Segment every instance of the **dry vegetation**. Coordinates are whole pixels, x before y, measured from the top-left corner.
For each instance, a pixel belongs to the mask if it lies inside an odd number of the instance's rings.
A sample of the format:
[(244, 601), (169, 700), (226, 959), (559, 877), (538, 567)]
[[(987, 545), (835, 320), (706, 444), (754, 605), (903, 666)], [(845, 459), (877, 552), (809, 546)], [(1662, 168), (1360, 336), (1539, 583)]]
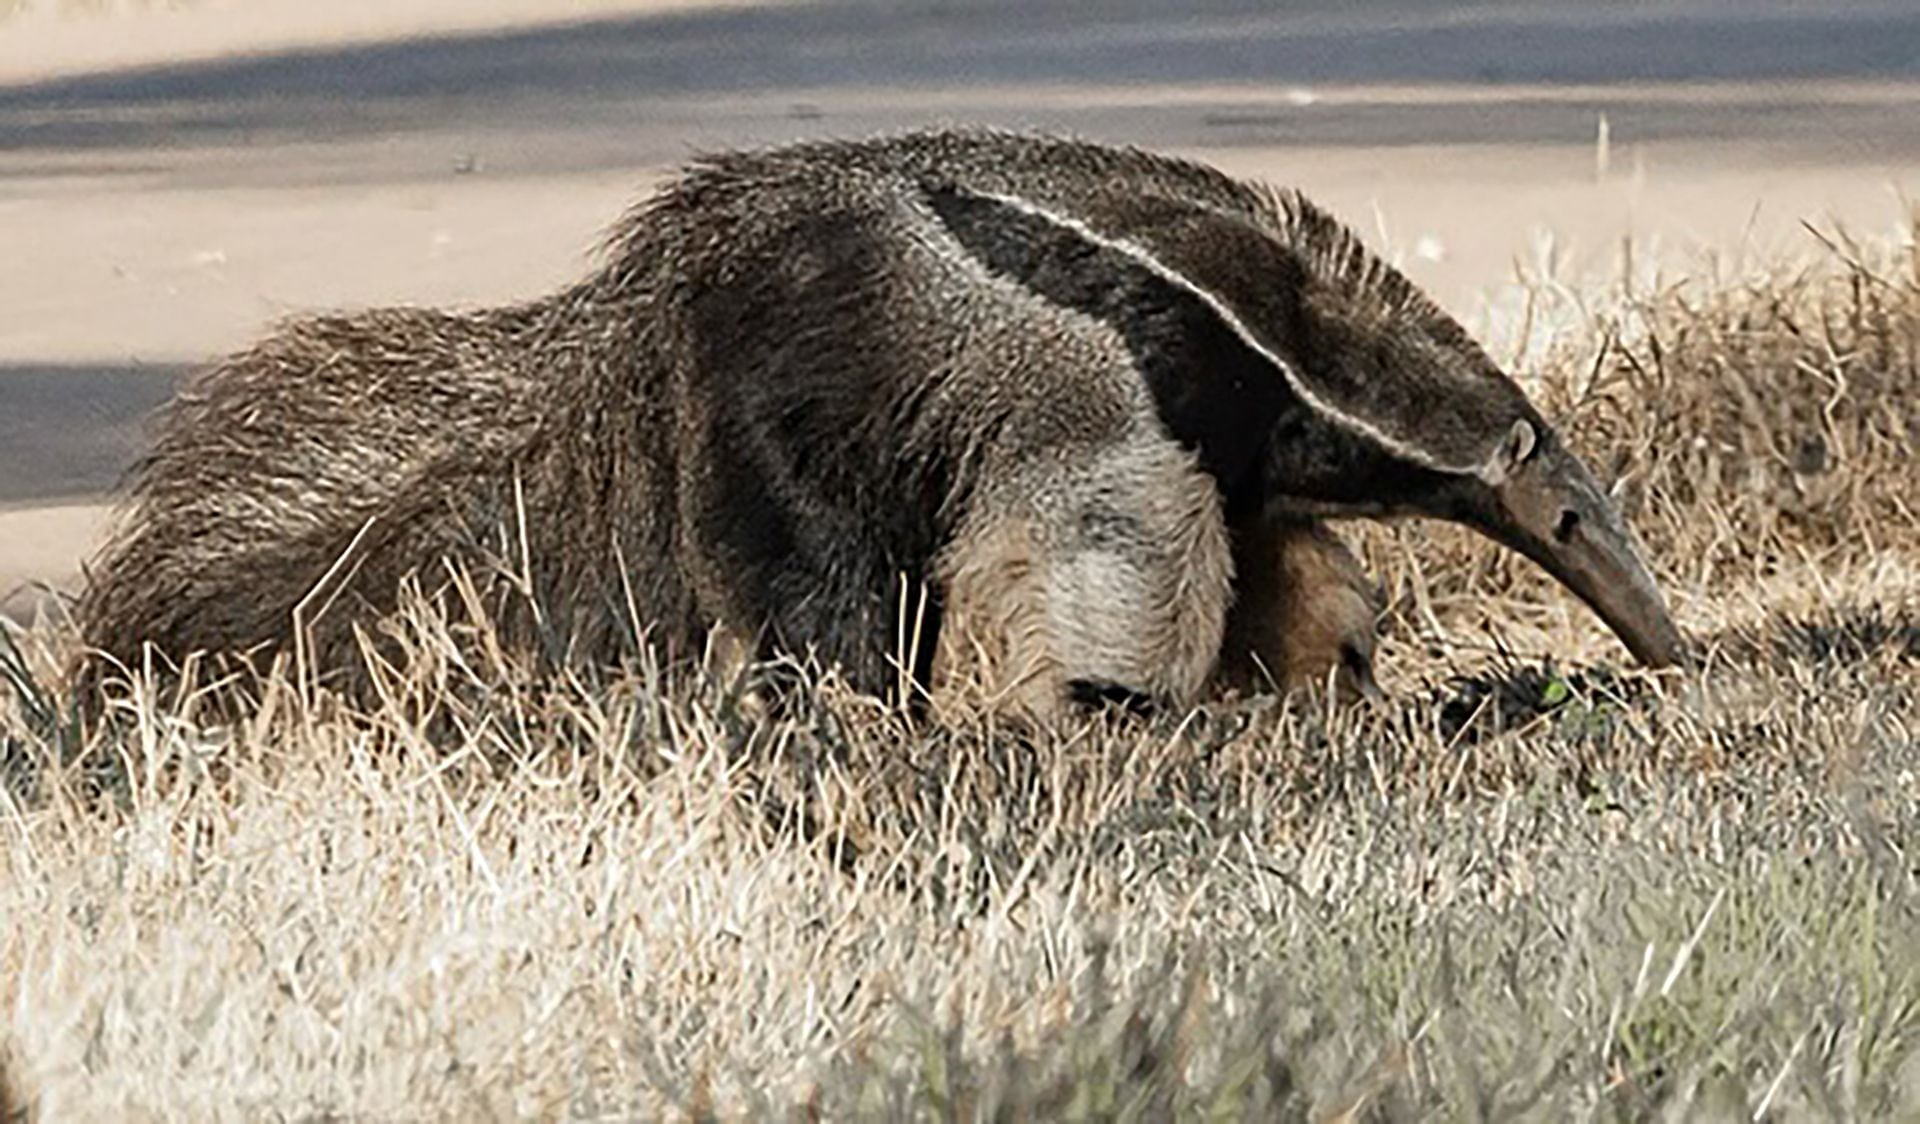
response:
[(1267, 704), (1146, 721), (1113, 719), (1031, 745), (988, 723), (933, 730), (824, 682), (776, 717), (754, 717), (733, 683), (667, 683), (646, 668), (611, 683), (538, 683), (427, 615), (405, 622), (417, 657), (372, 713), (353, 713), (283, 677), (264, 684), (261, 708), (225, 730), (196, 724), (191, 697), (130, 702), (119, 737), (76, 747), (48, 675), (68, 634), (42, 627), (9, 649), (0, 871), (0, 1086), (45, 1118), (634, 1116), (1427, 1118), (1911, 1117), (1920, 1112), (1920, 539), (1913, 457), (1920, 426), (1920, 285), (1910, 247), (1840, 247), (1802, 271), (1612, 298), (1545, 360), (1536, 390), (1621, 493), (1685, 624), (1709, 649), (1702, 670), (1659, 678), (1611, 669), (1623, 656), (1590, 617), (1521, 562), (1439, 527), (1366, 530), (1364, 546), (1395, 599), (1383, 660), (1393, 703), (1364, 711)]

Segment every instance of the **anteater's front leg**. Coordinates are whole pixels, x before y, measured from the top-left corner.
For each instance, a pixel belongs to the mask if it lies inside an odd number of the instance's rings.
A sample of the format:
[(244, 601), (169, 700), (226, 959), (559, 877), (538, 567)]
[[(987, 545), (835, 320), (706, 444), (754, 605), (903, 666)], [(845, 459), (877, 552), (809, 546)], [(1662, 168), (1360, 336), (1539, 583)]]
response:
[(1073, 713), (1090, 703), (1115, 702), (1131, 706), (1186, 706), (1196, 701), (1217, 659), (1230, 594), (1232, 561), (1216, 488), (1188, 454), (1157, 434), (1121, 442), (1077, 465), (1070, 460), (1027, 466), (981, 496), (936, 569), (944, 593), (945, 613), (934, 671), (935, 699), (944, 709), (970, 703), (1010, 710), (1042, 724)]
[(1342, 541), (1319, 521), (1258, 515), (1234, 527), (1235, 601), (1229, 614), (1216, 681), (1219, 688), (1244, 692), (1287, 691), (1332, 684), (1338, 694), (1349, 699), (1378, 694), (1371, 669), (1381, 607), (1378, 588)]

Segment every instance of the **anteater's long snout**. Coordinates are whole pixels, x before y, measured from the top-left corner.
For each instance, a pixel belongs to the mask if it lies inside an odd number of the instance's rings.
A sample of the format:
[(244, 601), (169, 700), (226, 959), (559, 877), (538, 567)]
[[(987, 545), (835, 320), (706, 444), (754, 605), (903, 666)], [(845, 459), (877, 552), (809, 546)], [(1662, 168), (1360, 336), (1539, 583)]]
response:
[(1480, 530), (1535, 561), (1589, 605), (1604, 620), (1643, 664), (1657, 668), (1686, 665), (1689, 650), (1633, 537), (1579, 458), (1554, 441), (1492, 485), (1492, 508), (1473, 521)]

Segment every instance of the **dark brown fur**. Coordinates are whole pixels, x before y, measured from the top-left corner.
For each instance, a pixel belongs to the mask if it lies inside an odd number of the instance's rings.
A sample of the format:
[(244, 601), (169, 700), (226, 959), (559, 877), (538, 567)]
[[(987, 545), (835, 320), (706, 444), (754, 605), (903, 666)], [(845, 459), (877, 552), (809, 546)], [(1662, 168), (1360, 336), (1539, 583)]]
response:
[[(1028, 710), (1049, 711), (1070, 682), (1113, 676), (1150, 697), (1186, 702), (1211, 675), (1223, 634), (1286, 665), (1286, 681), (1317, 677), (1340, 643), (1250, 639), (1224, 616), (1233, 600), (1227, 531), (1289, 486), (1324, 505), (1322, 480), (1381, 484), (1392, 453), (1326, 427), (1201, 301), (1104, 250), (1083, 252), (1070, 233), (1021, 233), (1011, 195), (1144, 243), (1206, 286), (1259, 282), (1229, 295), (1314, 379), (1313, 337), (1384, 332), (1424, 363), (1438, 354), (1505, 404), (1505, 387), (1459, 330), (1310, 205), (1195, 165), (1128, 150), (988, 133), (940, 133), (719, 157), (698, 165), (632, 213), (614, 235), (605, 264), (580, 284), (528, 305), (463, 314), (397, 309), (299, 321), (199, 375), (166, 414), (80, 607), (86, 641), (112, 661), (137, 666), (147, 643), (171, 661), (197, 651), (287, 653), (300, 629), (315, 668), (351, 680), (357, 631), (375, 635), (407, 583), (447, 602), (450, 574), (472, 574), (485, 611), (513, 642), (564, 663), (611, 663), (631, 651), (636, 623), (671, 654), (694, 656), (717, 627), (767, 650), (811, 652), (875, 691), (894, 683), (898, 608), (922, 587), (934, 593), (918, 675), (928, 655), (1010, 643), (1003, 616), (1027, 614), (1032, 652), (996, 658), (1051, 663)], [(1283, 595), (1254, 592), (1248, 619), (1306, 628), (1324, 580), (1343, 606), (1366, 580), (1343, 566), (1267, 567), (1293, 576)], [(1325, 395), (1372, 409), (1391, 438), (1433, 411), (1414, 391), (1343, 384), (1340, 367), (1321, 381)], [(1443, 412), (1436, 457), (1477, 457), (1478, 404)], [(998, 551), (1017, 540), (1032, 556), (1021, 580), (970, 586), (965, 576), (1015, 565)], [(1349, 605), (1336, 632), (1372, 634)], [(1133, 270), (1115, 286), (1079, 270)], [(1303, 557), (1328, 557), (1324, 541), (1307, 537)], [(1404, 508), (1391, 493), (1361, 510)]]
[(1331, 686), (1340, 696), (1351, 699), (1378, 692), (1373, 673), (1376, 636), (1384, 608), (1380, 592), (1345, 545), (1322, 524), (1305, 520), (1269, 519), (1248, 522), (1235, 537), (1236, 600), (1228, 621), (1215, 683), (1244, 694)]

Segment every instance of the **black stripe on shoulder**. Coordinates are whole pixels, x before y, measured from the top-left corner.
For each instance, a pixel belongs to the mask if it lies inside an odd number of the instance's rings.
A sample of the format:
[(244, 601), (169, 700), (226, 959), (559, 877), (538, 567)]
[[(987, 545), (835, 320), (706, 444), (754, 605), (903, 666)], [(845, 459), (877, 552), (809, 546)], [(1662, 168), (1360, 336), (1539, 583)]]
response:
[(1300, 405), (1282, 372), (1251, 347), (1205, 301), (1126, 250), (1086, 236), (1081, 229), (1005, 200), (943, 185), (926, 189), (926, 202), (957, 241), (989, 271), (1019, 283), (1044, 300), (1090, 315), (1115, 329), (1125, 341), (1156, 402), (1162, 422), (1177, 441), (1197, 453), (1204, 469), (1216, 479), (1231, 507), (1254, 482), (1256, 466), (1279, 417)]

